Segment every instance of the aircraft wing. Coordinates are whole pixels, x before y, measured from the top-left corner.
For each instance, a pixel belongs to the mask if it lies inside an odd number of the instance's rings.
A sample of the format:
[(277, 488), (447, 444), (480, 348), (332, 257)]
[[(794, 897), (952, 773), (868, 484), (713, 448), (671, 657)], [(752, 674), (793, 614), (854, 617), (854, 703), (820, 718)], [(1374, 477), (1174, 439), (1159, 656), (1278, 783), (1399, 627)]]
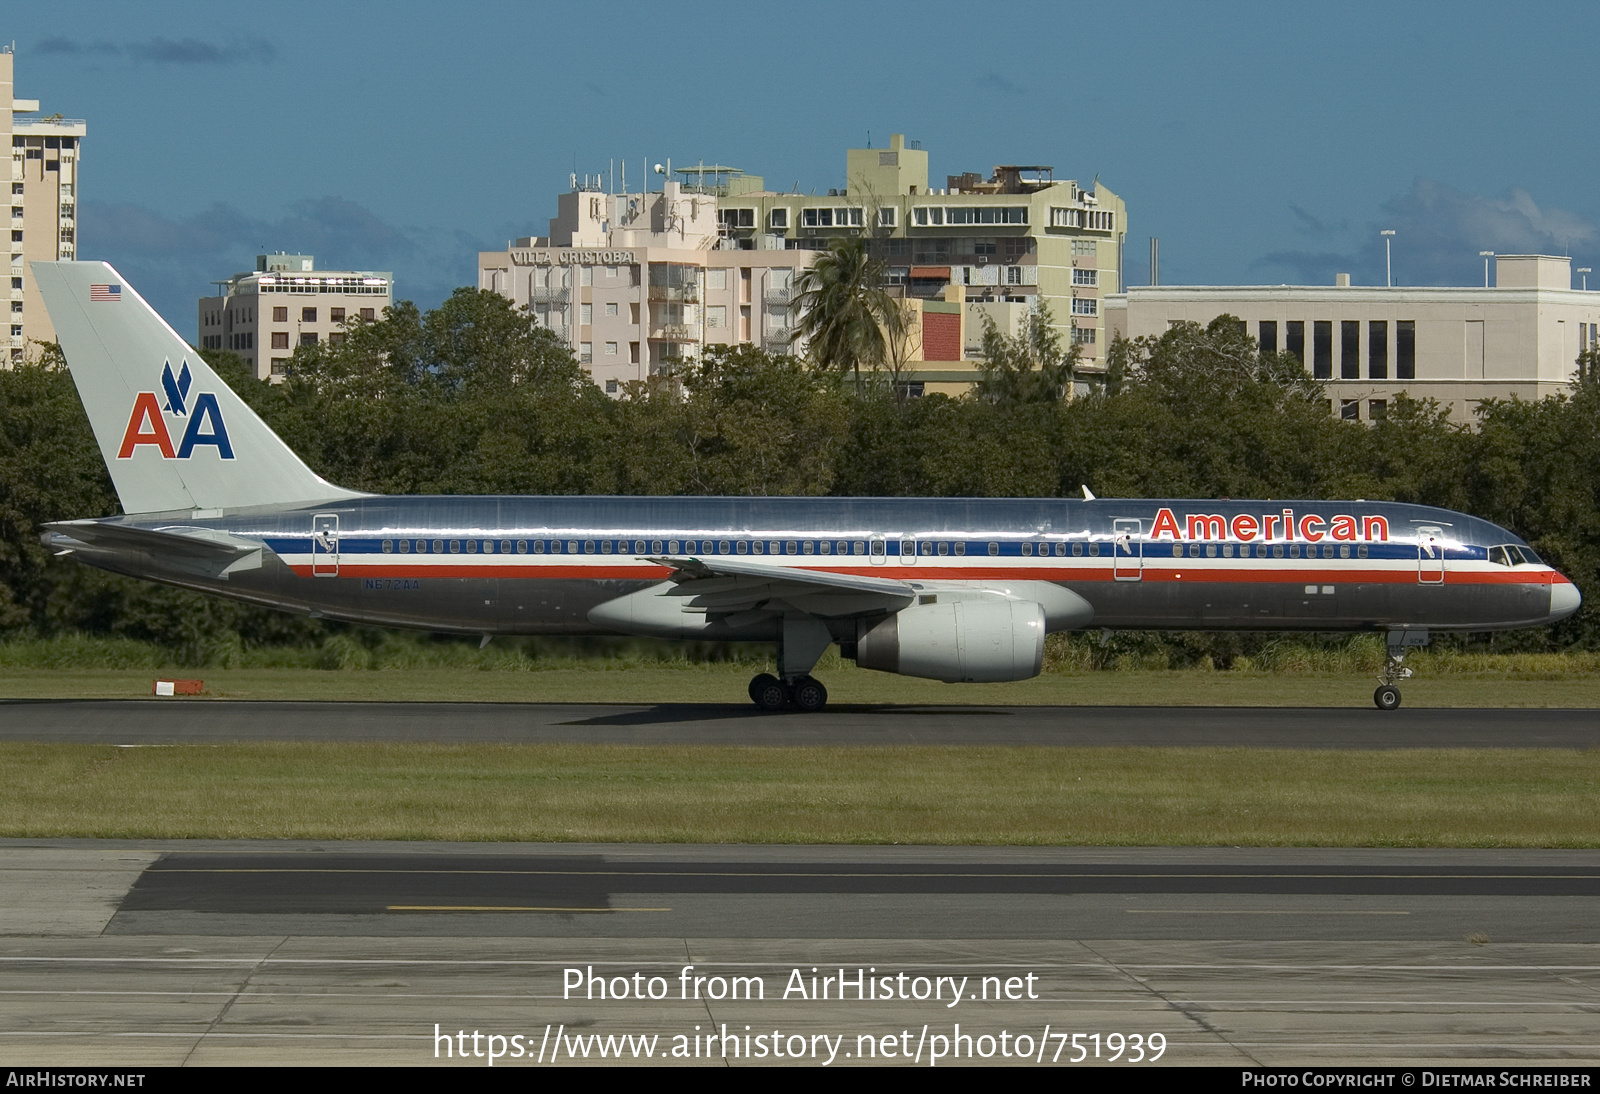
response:
[(709, 614), (739, 613), (760, 609), (792, 610), (826, 618), (897, 611), (915, 602), (918, 591), (906, 582), (893, 579), (790, 567), (741, 559), (656, 557), (649, 560), (671, 568), (674, 587), (667, 595), (685, 598), (685, 607), (704, 610)]
[(41, 540), (58, 554), (82, 553), (113, 556), (141, 554), (170, 567), (204, 576), (225, 578), (231, 572), (260, 567), (264, 544), (212, 529), (188, 528), (167, 530), (142, 528), (96, 520), (45, 523)]

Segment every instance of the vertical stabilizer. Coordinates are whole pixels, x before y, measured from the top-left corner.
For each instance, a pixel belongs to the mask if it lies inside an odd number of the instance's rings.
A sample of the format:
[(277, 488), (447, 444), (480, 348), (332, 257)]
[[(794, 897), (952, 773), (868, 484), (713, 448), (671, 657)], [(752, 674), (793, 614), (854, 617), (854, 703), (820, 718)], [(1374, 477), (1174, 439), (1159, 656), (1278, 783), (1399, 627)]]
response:
[(325, 502), (363, 496), (329, 484), (311, 471), (111, 266), (100, 262), (33, 262), (31, 267), (125, 513)]

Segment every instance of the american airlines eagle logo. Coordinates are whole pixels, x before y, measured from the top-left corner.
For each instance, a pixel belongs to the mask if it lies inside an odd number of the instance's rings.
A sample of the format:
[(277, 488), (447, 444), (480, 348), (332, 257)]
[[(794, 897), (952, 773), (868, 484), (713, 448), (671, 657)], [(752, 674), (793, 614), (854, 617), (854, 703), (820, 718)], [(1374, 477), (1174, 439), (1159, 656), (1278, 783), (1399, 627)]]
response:
[[(141, 445), (156, 446), (164, 459), (189, 459), (198, 446), (214, 446), (221, 459), (233, 459), (234, 455), (216, 396), (209, 392), (195, 393), (192, 404), (188, 401), (193, 380), (187, 361), (183, 361), (176, 376), (167, 360), (163, 365), (160, 394), (154, 391), (140, 392), (135, 398), (117, 459), (130, 459)], [(181, 437), (175, 449), (171, 438), (181, 425)]]

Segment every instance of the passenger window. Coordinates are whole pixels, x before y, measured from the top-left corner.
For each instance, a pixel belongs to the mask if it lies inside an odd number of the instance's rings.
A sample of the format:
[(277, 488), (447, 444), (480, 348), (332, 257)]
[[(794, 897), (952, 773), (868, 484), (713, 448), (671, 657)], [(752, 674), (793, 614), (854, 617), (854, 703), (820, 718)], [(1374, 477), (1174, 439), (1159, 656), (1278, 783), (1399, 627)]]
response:
[(1191, 544), (1189, 547), (1189, 557), (1200, 557), (1201, 552), (1199, 544)]
[(460, 541), (452, 540), (449, 543), (449, 547), (450, 553), (460, 553)]
[(613, 548), (612, 541), (608, 540), (600, 542), (601, 553), (606, 554), (611, 554)]
[(410, 540), (401, 540), (398, 545), (399, 547), (399, 553), (409, 553), (410, 547)]
[(382, 553), (392, 553), (393, 549), (393, 541), (386, 539), (382, 541)]
[(1285, 553), (1283, 545), (1277, 545), (1272, 548), (1272, 556), (1275, 558), (1283, 558)]
[(1073, 556), (1083, 556), (1083, 544), (1079, 543), (1074, 543), (1072, 546), (1072, 552)]
[(1234, 557), (1234, 545), (1230, 544), (1224, 544), (1222, 547), (1222, 556), (1226, 558), (1230, 558)]
[(813, 554), (815, 545), (813, 541), (803, 541), (803, 550), (804, 554), (809, 555)]
[(1340, 559), (1347, 559), (1351, 557), (1351, 551), (1349, 545), (1341, 545), (1338, 550)]
[[(874, 557), (885, 557), (886, 550), (884, 541), (875, 539), (871, 543), (871, 555)], [(861, 553), (858, 549), (857, 553)]]
[(991, 541), (988, 545), (988, 555), (995, 556), (999, 554), (999, 543)]
[(478, 547), (478, 541), (474, 540), (467, 540), (466, 545), (467, 553), (477, 553)]
[(1212, 544), (1208, 544), (1205, 549), (1206, 558), (1214, 558), (1218, 556), (1218, 550), (1216, 545)]
[(1033, 555), (1033, 545), (1028, 542), (1023, 542), (1021, 545), (1021, 553), (1024, 557)]
[(938, 545), (938, 553), (942, 556), (947, 556), (949, 553), (949, 544), (946, 542), (940, 542)]
[(1172, 549), (1172, 555), (1176, 558), (1183, 557), (1183, 546), (1175, 544)]
[(759, 555), (763, 553), (764, 543), (758, 540), (753, 542), (752, 547), (753, 553)]
[(794, 555), (798, 553), (798, 545), (797, 541), (788, 541), (786, 547), (786, 553), (790, 555)]
[(1091, 557), (1099, 557), (1101, 550), (1099, 543), (1091, 543), (1089, 546), (1089, 553)]
[(1357, 556), (1360, 558), (1369, 558), (1369, 547), (1362, 545), (1357, 547)]
[(511, 541), (501, 541), (500, 546), (500, 553), (505, 554), (511, 553), (512, 549)]
[(831, 541), (824, 540), (819, 543), (819, 550), (821, 555), (829, 555), (831, 552), (832, 545)]
[(740, 554), (746, 554), (749, 550), (749, 545), (748, 541), (737, 541), (737, 552)]
[(965, 556), (965, 541), (957, 541), (954, 545), (955, 554), (958, 556)]
[(865, 553), (865, 543), (862, 541), (855, 541), (854, 546), (854, 554), (861, 555)]
[(1291, 545), (1289, 548), (1289, 557), (1294, 558), (1300, 558), (1300, 547), (1297, 545)]
[(583, 554), (595, 554), (595, 541), (587, 541), (583, 541)]
[(721, 541), (719, 551), (723, 554), (729, 554), (732, 550), (732, 546), (730, 541)]

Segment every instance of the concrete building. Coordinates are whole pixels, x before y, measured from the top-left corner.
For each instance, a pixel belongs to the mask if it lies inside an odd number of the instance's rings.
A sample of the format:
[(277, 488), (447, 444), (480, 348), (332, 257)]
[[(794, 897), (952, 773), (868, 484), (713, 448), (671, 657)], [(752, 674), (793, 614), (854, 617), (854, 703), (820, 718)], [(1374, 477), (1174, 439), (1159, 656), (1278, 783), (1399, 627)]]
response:
[(10, 182), (9, 323), (1, 344), (6, 362), (19, 362), (36, 356), (41, 344), (55, 341), (53, 326), (32, 281), (28, 264), (35, 261), (76, 258), (76, 208), (79, 197), (81, 146), (87, 122), (55, 115), (40, 118), (24, 117), (39, 112), (39, 101), (14, 97), (14, 55), (10, 47), (0, 50), (0, 113), (12, 151)]
[[(1122, 250), (1127, 228), (1125, 203), (1106, 187), (1055, 179), (1052, 166), (998, 165), (987, 178), (975, 172), (947, 176), (944, 187), (929, 186), (929, 154), (897, 133), (886, 148), (847, 149), (845, 184), (823, 196), (772, 192), (753, 187), (727, 195), (720, 210), (724, 245), (749, 249), (823, 250), (837, 237), (867, 234), (907, 299), (957, 304), (960, 321), (934, 320), (932, 352), (926, 353), (910, 378), (929, 391), (963, 392), (977, 379), (985, 316), (1010, 335), (1022, 329), (1029, 313), (1046, 304), (1065, 343), (1079, 345), (1085, 375), (1103, 374), (1106, 341), (1102, 297), (1121, 290)], [(952, 353), (947, 328), (957, 340)]]
[(1110, 334), (1131, 337), (1159, 335), (1176, 321), (1207, 323), (1225, 313), (1239, 318), (1264, 350), (1293, 352), (1326, 385), (1333, 411), (1349, 419), (1382, 418), (1397, 391), (1447, 404), (1457, 420), (1472, 421), (1472, 408), (1485, 397), (1537, 399), (1569, 389), (1579, 352), (1600, 339), (1600, 291), (1573, 290), (1569, 257), (1499, 255), (1495, 260), (1495, 287), (1371, 287), (1350, 285), (1348, 275), (1340, 275), (1336, 286), (1136, 286), (1105, 301)]
[[(559, 196), (557, 216), (549, 221), (548, 235), (518, 239), (503, 251), (479, 253), (479, 285), (524, 306), (573, 351), (598, 383), (611, 394), (618, 394), (622, 384), (664, 372), (712, 344), (757, 344), (782, 353), (793, 346), (789, 304), (797, 271), (810, 263), (812, 255), (779, 250), (743, 251), (721, 247), (718, 186), (687, 186), (667, 177), (661, 191), (606, 193), (595, 180), (574, 178), (573, 191)], [(699, 177), (704, 179), (727, 168), (701, 169)]]
[(317, 270), (311, 256), (280, 253), (257, 256), (256, 270), (216, 282), (220, 294), (198, 300), (198, 347), (231, 350), (246, 360), (260, 379), (281, 379), (286, 373), (289, 359), (296, 346), (341, 342), (346, 336), (346, 323), (379, 320), (392, 301), (393, 279), (390, 272)]
[(608, 193), (598, 179), (574, 180), (545, 236), (524, 238), (479, 258), (479, 284), (525, 306), (567, 343), (608, 392), (663, 370), (713, 344), (758, 344), (772, 350), (799, 352), (791, 308), (796, 278), (836, 238), (867, 235), (910, 314), (908, 343), (896, 348), (901, 378), (913, 392), (964, 392), (977, 377), (985, 317), (1007, 334), (1017, 334), (1041, 303), (1048, 304), (1064, 340), (1080, 344), (1087, 373), (1103, 371), (1105, 338), (1101, 294), (1119, 289), (1125, 206), (1111, 191), (1053, 180), (1052, 168), (1001, 166), (987, 179), (972, 173), (950, 177), (945, 188), (928, 187), (928, 153), (896, 134), (887, 149), (847, 150), (847, 185), (823, 196), (768, 190), (763, 178), (721, 164), (669, 169), (661, 191)]

